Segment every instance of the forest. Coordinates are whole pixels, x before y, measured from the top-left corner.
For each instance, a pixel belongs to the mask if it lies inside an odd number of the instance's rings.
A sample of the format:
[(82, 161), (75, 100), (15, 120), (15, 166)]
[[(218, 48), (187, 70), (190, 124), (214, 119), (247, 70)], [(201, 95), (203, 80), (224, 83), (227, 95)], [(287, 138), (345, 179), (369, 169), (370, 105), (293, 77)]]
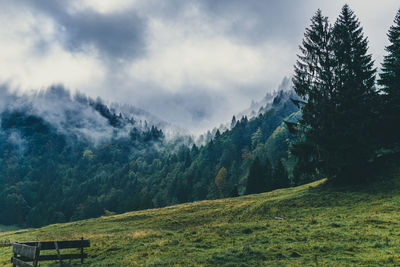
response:
[[(65, 110), (63, 116), (67, 117), (60, 130), (54, 124), (39, 116), (29, 109), (31, 105), (3, 111), (1, 118), (1, 139), (7, 141), (0, 144), (1, 165), (0, 176), (1, 189), (0, 198), (1, 209), (0, 224), (9, 224), (36, 226), (94, 217), (102, 215), (169, 205), (191, 201), (218, 198), (245, 193), (247, 172), (255, 157), (259, 157), (264, 161), (269, 160), (283, 172), (284, 179), (289, 179), (281, 162), (287, 159), (288, 133), (282, 121), (298, 110), (290, 100), (294, 93), (280, 91), (275, 97), (268, 111), (249, 120), (246, 116), (231, 122), (231, 129), (221, 133), (217, 130), (211, 140), (204, 145), (197, 146), (190, 138), (177, 137), (169, 141), (161, 130), (155, 126), (116, 114), (106, 105), (99, 101), (79, 97), (71, 98), (63, 88), (51, 88), (43, 95), (64, 95), (64, 101), (74, 103), (78, 101), (89, 110), (104, 119), (107, 128), (100, 127), (98, 122), (92, 122), (88, 127), (93, 128), (89, 138), (80, 131), (91, 119), (83, 119), (84, 114), (71, 115), (75, 110)], [(106, 139), (94, 141), (92, 137), (98, 127), (102, 133), (110, 127), (111, 136)], [(258, 190), (266, 191), (280, 186), (271, 182)]]

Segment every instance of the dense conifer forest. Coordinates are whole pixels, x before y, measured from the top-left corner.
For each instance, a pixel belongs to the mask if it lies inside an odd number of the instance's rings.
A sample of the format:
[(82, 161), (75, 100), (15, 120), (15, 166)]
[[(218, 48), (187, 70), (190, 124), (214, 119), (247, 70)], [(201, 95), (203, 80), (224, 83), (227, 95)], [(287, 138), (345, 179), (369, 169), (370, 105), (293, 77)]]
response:
[[(157, 207), (198, 200), (220, 198), (244, 193), (248, 169), (255, 157), (260, 157), (265, 161), (269, 158), (287, 181), (286, 172), (282, 172), (282, 161), (287, 160), (288, 141), (289, 135), (281, 121), (298, 110), (290, 100), (293, 93), (280, 91), (275, 97), (267, 112), (251, 119), (244, 117), (231, 123), (232, 129), (221, 133), (218, 129), (209, 142), (204, 145), (198, 145), (184, 137), (168, 140), (161, 129), (156, 126), (117, 114), (100, 100), (96, 101), (79, 96), (72, 99), (64, 88), (52, 88), (44, 93), (44, 100), (55, 95), (59, 98), (65, 97), (64, 102), (75, 104), (93, 115), (87, 119), (82, 118), (85, 114), (73, 109), (63, 110), (61, 116), (66, 118), (59, 127), (46, 116), (42, 117), (31, 110), (31, 105), (25, 105), (16, 109), (8, 108), (1, 113), (1, 140), (8, 140), (0, 145), (0, 181), (1, 185), (0, 204), (3, 207), (0, 212), (0, 224), (9, 224), (37, 226), (99, 216), (106, 214)], [(265, 191), (279, 187), (272, 179), (257, 190)], [(104, 139), (98, 139), (97, 135), (108, 131), (111, 135)], [(94, 118), (103, 120), (101, 128)], [(91, 130), (90, 134), (82, 135), (83, 130)], [(272, 173), (264, 179), (271, 179)], [(91, 125), (85, 125), (92, 119)]]

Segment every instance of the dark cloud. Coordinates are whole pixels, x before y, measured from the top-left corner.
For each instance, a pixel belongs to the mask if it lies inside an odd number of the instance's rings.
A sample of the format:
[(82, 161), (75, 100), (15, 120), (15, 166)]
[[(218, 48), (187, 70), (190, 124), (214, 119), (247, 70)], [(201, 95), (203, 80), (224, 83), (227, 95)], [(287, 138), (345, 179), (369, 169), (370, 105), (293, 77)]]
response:
[(148, 0), (145, 6), (145, 10), (165, 19), (175, 20), (181, 18), (189, 10), (195, 8), (199, 9), (203, 17), (205, 23), (222, 22), (226, 27), (221, 34), (226, 34), (234, 38), (239, 42), (243, 42), (249, 45), (257, 45), (267, 40), (271, 41), (278, 39), (288, 41), (297, 41), (301, 35), (302, 31), (317, 7), (311, 7), (310, 1), (304, 1), (282, 0), (278, 1), (248, 0), (187, 0), (183, 1), (177, 0), (162, 1), (156, 0)]
[(108, 13), (99, 13), (91, 9), (71, 10), (69, 1), (39, 0), (24, 2), (35, 8), (35, 10), (43, 13), (54, 20), (59, 38), (65, 48), (73, 52), (81, 51), (85, 52), (92, 47), (98, 50), (100, 57), (109, 60), (129, 60), (144, 56), (146, 49), (146, 35), (147, 23), (145, 18), (141, 16), (133, 9), (128, 9), (123, 11)]
[(129, 59), (138, 57), (143, 55), (145, 48), (145, 40), (144, 35), (145, 23), (143, 19), (135, 14), (123, 14), (126, 16), (106, 16), (93, 12), (84, 12), (86, 13), (68, 17), (63, 21), (63, 27), (65, 27), (67, 32), (66, 37), (66, 43), (69, 49), (74, 50), (80, 50), (84, 44), (93, 44), (103, 53), (111, 57), (115, 57), (119, 59)]
[(290, 41), (298, 38), (296, 31), (300, 32), (306, 19), (303, 11), (306, 5), (303, 1), (283, 0), (278, 1), (240, 0), (196, 0), (201, 8), (215, 19), (221, 19), (229, 22), (228, 33), (236, 37), (241, 41), (251, 44), (255, 44), (269, 40), (280, 39)]

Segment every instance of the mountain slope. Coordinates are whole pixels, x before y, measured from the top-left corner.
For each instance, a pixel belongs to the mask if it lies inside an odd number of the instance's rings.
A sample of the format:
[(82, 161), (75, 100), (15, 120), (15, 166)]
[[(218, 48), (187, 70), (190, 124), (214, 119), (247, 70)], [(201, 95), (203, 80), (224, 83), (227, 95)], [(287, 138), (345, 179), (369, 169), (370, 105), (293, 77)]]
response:
[[(66, 222), (96, 217), (112, 212), (121, 213), (135, 210), (172, 205), (186, 202), (227, 197), (235, 190), (244, 193), (249, 166), (257, 157), (264, 161), (268, 155), (274, 164), (282, 159), (286, 161), (288, 146), (286, 139), (287, 132), (276, 136), (270, 146), (264, 146), (268, 139), (285, 118), (298, 110), (290, 100), (294, 92), (278, 92), (273, 101), (269, 110), (251, 119), (244, 117), (236, 121), (232, 129), (221, 133), (218, 131), (212, 139), (202, 147), (193, 146), (189, 136), (182, 136), (169, 140), (158, 126), (151, 125), (141, 120), (131, 112), (123, 112), (123, 108), (111, 108), (99, 101), (95, 101), (80, 95), (71, 98), (69, 92), (62, 88), (52, 88), (42, 94), (28, 99), (15, 97), (20, 104), (12, 105), (0, 113), (0, 220), (0, 224), (36, 227), (54, 223)], [(216, 178), (221, 170), (226, 172), (217, 185)], [(277, 188), (268, 187), (265, 191)]]
[[(45, 240), (76, 239), (82, 236), (91, 240), (91, 246), (88, 250), (89, 257), (82, 266), (131, 266), (135, 265), (186, 266), (198, 265), (209, 266), (264, 266), (268, 265), (315, 266), (367, 266), (398, 265), (400, 261), (400, 219), (399, 215), (400, 192), (399, 173), (385, 183), (378, 182), (367, 187), (350, 190), (346, 188), (330, 189), (323, 180), (294, 188), (276, 190), (272, 192), (229, 199), (196, 202), (158, 209), (139, 211), (64, 224), (56, 224), (42, 228), (0, 233), (0, 240)], [(5, 266), (10, 264), (11, 248), (0, 248), (0, 265)]]

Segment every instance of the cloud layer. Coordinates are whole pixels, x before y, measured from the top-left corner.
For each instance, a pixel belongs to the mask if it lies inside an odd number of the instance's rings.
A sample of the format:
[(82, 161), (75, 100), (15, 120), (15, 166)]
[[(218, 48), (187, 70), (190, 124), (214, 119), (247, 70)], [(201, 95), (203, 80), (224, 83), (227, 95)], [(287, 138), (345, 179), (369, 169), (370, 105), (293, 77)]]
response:
[[(43, 89), (53, 84), (61, 83), (73, 90), (79, 90), (93, 97), (100, 96), (106, 99), (135, 105), (146, 109), (165, 120), (170, 121), (198, 133), (229, 120), (232, 115), (248, 107), (252, 99), (261, 99), (266, 92), (275, 90), (284, 76), (291, 74), (304, 30), (314, 12), (319, 8), (334, 21), (345, 1), (324, 1), (308, 0), (304, 1), (212, 0), (145, 0), (69, 0), (54, 1), (50, 0), (18, 0), (14, 1), (0, 0), (0, 82), (23, 91)], [(388, 0), (384, 2), (353, 0), (348, 2), (359, 18), (370, 41), (371, 51), (378, 64), (381, 60), (386, 42), (386, 33), (400, 5), (395, 0)]]

